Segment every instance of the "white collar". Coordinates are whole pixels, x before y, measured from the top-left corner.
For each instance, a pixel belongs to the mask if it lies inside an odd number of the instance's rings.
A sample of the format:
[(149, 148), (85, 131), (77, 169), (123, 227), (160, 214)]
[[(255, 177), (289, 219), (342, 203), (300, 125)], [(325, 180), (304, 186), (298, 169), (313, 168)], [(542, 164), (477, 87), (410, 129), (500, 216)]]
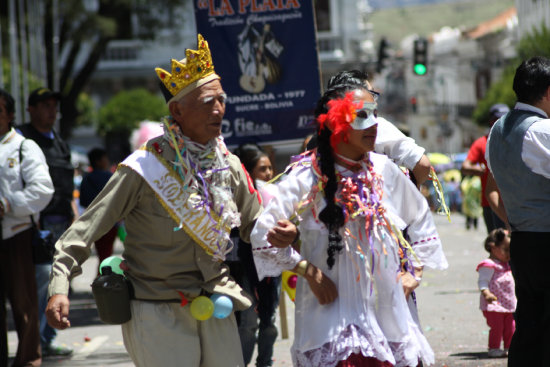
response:
[(546, 112), (545, 112), (541, 109), (532, 105), (520, 102), (517, 102), (514, 107), (514, 109), (520, 110), (524, 110), (537, 113), (545, 117), (546, 118), (548, 118), (548, 116)]

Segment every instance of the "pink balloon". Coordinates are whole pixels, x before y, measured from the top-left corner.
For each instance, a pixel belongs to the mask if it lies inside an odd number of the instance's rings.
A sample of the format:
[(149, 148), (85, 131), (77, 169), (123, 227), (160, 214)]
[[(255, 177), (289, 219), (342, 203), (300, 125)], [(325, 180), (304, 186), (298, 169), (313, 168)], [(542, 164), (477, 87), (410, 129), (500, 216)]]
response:
[(288, 285), (291, 289), (295, 289), (297, 284), (297, 275), (292, 275), (287, 279), (287, 283)]

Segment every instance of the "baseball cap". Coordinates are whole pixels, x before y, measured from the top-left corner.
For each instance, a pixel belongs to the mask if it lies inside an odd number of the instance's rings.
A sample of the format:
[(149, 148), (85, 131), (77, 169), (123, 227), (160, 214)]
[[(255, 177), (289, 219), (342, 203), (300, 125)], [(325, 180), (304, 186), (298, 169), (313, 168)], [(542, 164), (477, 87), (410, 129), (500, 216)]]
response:
[(39, 102), (46, 100), (50, 98), (54, 98), (60, 101), (61, 97), (61, 96), (59, 92), (54, 92), (51, 90), (47, 88), (42, 87), (34, 90), (30, 93), (28, 100), (28, 104), (29, 106), (33, 106), (37, 104)]
[(489, 114), (494, 117), (499, 118), (504, 115), (510, 111), (508, 106), (505, 104), (496, 104), (492, 105), (489, 111)]

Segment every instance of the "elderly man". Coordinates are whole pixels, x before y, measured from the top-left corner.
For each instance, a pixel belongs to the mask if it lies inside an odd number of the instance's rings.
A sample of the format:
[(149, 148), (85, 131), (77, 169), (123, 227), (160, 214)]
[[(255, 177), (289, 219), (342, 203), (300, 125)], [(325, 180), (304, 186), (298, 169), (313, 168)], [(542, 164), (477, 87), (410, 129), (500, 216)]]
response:
[(516, 70), (513, 86), (518, 101), (513, 110), (499, 119), (492, 128), (487, 142), (486, 155), (488, 165), (499, 189), (511, 230), (510, 263), (515, 281), (518, 302), (515, 316), (517, 327), (510, 346), (508, 366), (550, 366), (550, 352), (548, 345), (550, 338), (550, 283), (547, 273), (547, 260), (545, 256), (550, 242), (550, 143), (550, 59), (542, 57), (534, 57), (523, 62)]
[[(230, 297), (236, 310), (243, 310), (251, 305), (250, 299), (230, 277), (228, 267), (222, 262), (231, 247), (228, 243), (230, 227), (239, 226), (242, 239), (246, 240), (261, 209), (257, 194), (239, 160), (228, 151), (220, 135), (226, 96), (213, 66), (208, 42), (198, 35), (198, 50), (186, 50), (186, 58), (180, 61), (172, 60), (172, 73), (156, 68), (171, 115), (166, 122), (164, 135), (151, 140), (125, 160), (87, 210), (58, 241), (49, 291), (51, 296), (46, 312), (51, 325), (57, 328), (68, 328), (69, 302), (67, 296), (69, 278), (81, 273), (80, 265), (89, 256), (91, 244), (102, 236), (120, 219), (124, 219), (128, 233), (124, 244), (125, 274), (133, 286), (134, 297), (131, 301), (131, 320), (122, 325), (124, 343), (136, 366), (244, 366), (234, 314), (222, 319), (212, 317), (203, 321), (195, 319), (188, 303), (201, 295), (221, 294)], [(294, 226), (282, 224), (276, 234), (283, 243), (291, 243), (297, 235)]]

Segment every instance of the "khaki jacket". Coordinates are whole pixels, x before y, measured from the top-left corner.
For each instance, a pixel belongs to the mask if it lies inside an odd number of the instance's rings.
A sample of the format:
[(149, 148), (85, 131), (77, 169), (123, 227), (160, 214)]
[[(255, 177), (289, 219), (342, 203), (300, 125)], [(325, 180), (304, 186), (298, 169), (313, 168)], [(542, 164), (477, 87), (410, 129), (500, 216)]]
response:
[[(130, 268), (126, 275), (134, 287), (136, 299), (166, 301), (179, 300), (179, 290), (189, 299), (196, 297), (203, 291), (228, 295), (233, 299), (236, 310), (243, 310), (251, 305), (250, 299), (229, 275), (229, 269), (223, 262), (215, 261), (182, 230), (174, 230), (178, 225), (169, 215), (157, 198), (154, 192), (140, 175), (127, 166), (120, 166), (104, 188), (84, 213), (63, 235), (56, 244), (56, 251), (49, 288), (49, 295), (68, 293), (69, 279), (82, 273), (81, 264), (89, 257), (92, 243), (108, 231), (119, 220), (124, 220), (127, 232), (124, 247), (123, 257)], [(250, 191), (246, 174), (237, 156), (229, 155), (231, 185), (234, 191), (234, 201), (241, 215), (241, 237), (247, 241), (256, 219), (262, 210), (256, 193)], [(147, 147), (160, 147), (162, 157), (168, 161), (175, 161), (175, 152), (161, 136), (149, 141)]]

